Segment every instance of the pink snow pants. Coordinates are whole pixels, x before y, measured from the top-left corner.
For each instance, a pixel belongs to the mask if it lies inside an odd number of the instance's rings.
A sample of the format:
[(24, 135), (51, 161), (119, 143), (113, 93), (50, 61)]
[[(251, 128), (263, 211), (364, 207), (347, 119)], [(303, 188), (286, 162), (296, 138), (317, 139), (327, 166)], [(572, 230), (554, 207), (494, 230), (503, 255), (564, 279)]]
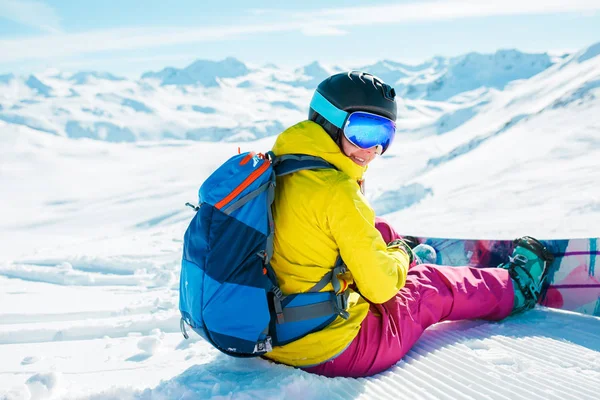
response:
[[(322, 364), (304, 369), (309, 372), (330, 377), (361, 377), (374, 375), (389, 368), (398, 362), (412, 347), (427, 327), (442, 321), (469, 319), (501, 320), (511, 314), (514, 298), (513, 285), (507, 270), (498, 268), (451, 267), (426, 264), (420, 264), (409, 269), (406, 284), (395, 297), (382, 304), (371, 304), (368, 315), (362, 323), (358, 335), (339, 356)], [(386, 242), (401, 238), (387, 222), (378, 218), (375, 224)]]

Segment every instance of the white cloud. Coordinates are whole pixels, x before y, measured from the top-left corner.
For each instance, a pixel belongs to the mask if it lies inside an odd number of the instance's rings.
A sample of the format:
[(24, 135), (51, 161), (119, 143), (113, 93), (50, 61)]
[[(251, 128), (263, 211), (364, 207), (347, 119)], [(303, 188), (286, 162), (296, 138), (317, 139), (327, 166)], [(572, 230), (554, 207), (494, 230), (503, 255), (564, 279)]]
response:
[(318, 25), (314, 24), (316, 25), (306, 26), (301, 29), (302, 33), (307, 36), (337, 36), (346, 35), (348, 32), (332, 26), (322, 25)]
[(479, 0), (440, 0), (436, 1), (424, 1), (391, 5), (380, 5), (376, 6), (327, 9), (315, 12), (308, 12), (302, 13), (302, 18), (311, 18), (313, 23), (321, 18), (329, 25), (341, 26), (370, 25), (386, 23), (433, 20), (444, 20), (479, 17), (515, 15), (560, 13), (574, 12), (587, 13), (600, 9), (600, 2), (596, 0), (504, 0), (500, 1), (496, 0), (483, 1)]
[(30, 0), (0, 0), (0, 18), (5, 18), (12, 21), (42, 30), (46, 32), (53, 33), (60, 32), (60, 18), (52, 7), (40, 1)]
[(0, 40), (0, 52), (5, 62), (29, 59), (36, 59), (50, 57), (63, 57), (77, 54), (117, 50), (139, 49), (143, 48), (208, 41), (220, 41), (254, 33), (277, 32), (292, 30), (300, 30), (299, 25), (292, 28), (289, 24), (279, 23), (277, 24), (199, 28), (131, 28), (111, 29), (69, 34), (62, 33), (22, 39)]
[[(411, 3), (328, 9), (296, 12), (265, 13), (271, 22), (222, 26), (209, 26), (201, 28), (148, 28), (112, 29), (71, 34), (57, 33), (32, 38), (0, 40), (0, 52), (6, 62), (30, 59), (38, 59), (67, 56), (86, 53), (147, 48), (160, 46), (210, 41), (221, 41), (259, 33), (300, 32), (311, 36), (341, 35), (346, 32), (342, 29), (354, 26), (380, 25), (414, 21), (441, 20), (507, 15), (565, 13), (570, 12), (587, 13), (600, 9), (600, 0), (514, 0), (492, 1), (468, 0), (420, 1)], [(9, 0), (0, 0), (2, 13), (6, 13), (7, 4), (14, 6), (17, 1)], [(43, 5), (38, 2), (29, 1), (20, 3), (28, 6)], [(32, 16), (30, 21), (39, 20), (44, 11)], [(22, 12), (21, 21), (27, 20)], [(58, 26), (56, 17), (53, 25)], [(52, 15), (51, 9), (45, 10)]]

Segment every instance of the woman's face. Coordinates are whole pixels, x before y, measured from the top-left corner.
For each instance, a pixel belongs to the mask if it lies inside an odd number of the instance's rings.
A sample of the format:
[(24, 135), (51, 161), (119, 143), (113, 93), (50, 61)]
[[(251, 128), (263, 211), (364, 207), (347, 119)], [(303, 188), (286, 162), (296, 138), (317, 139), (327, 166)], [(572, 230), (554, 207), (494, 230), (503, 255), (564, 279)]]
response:
[(379, 154), (377, 145), (369, 149), (363, 149), (356, 146), (347, 140), (343, 133), (341, 137), (342, 150), (345, 155), (349, 157), (352, 161), (361, 166), (366, 166)]

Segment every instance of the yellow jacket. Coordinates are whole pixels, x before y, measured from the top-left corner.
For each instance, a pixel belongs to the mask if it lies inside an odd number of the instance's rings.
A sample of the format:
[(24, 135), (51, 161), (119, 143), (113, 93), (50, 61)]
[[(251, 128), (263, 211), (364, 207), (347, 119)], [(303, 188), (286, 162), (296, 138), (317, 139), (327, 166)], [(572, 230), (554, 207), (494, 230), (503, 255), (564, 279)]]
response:
[[(341, 152), (338, 146), (319, 125), (309, 120), (294, 125), (279, 135), (273, 148), (274, 155), (295, 154), (306, 154), (320, 157), (334, 165), (337, 169), (300, 171), (277, 179), (276, 193), (273, 210), (275, 227), (274, 248), (272, 263), (284, 295), (307, 292), (328, 272), (332, 270), (339, 253), (350, 272), (341, 277), (346, 284), (342, 284), (342, 289), (354, 283), (360, 292), (351, 291), (349, 299), (349, 319), (345, 320), (339, 317), (323, 330), (308, 335), (294, 342), (273, 348), (266, 356), (276, 361), (294, 366), (308, 366), (320, 364), (340, 354), (356, 336), (369, 309), (369, 305), (365, 298), (374, 303), (383, 303), (389, 300), (404, 286), (409, 263), (408, 254), (397, 248), (389, 249), (374, 225), (375, 214), (361, 193), (358, 183), (367, 168), (356, 164)], [(322, 291), (333, 291), (332, 285), (328, 284)]]

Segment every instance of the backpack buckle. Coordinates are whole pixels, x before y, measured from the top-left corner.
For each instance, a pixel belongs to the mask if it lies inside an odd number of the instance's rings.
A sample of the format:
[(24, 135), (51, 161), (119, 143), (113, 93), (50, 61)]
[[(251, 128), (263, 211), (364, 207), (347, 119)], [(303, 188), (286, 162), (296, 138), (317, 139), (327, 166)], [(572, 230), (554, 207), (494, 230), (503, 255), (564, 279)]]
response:
[(281, 300), (283, 297), (283, 295), (281, 291), (278, 287), (273, 287), (272, 291), (275, 295), (275, 297), (273, 297), (273, 304), (277, 322), (278, 324), (282, 324), (285, 322), (282, 304), (281, 305)]
[(275, 155), (272, 151), (269, 151), (264, 154), (265, 159), (269, 160), (271, 163), (275, 160), (276, 156)]
[(268, 256), (266, 251), (264, 250), (261, 250), (255, 254), (260, 257), (265, 265), (268, 263)]
[(350, 315), (349, 314), (347, 310), (348, 306), (348, 299), (349, 295), (348, 290), (344, 292), (336, 295), (335, 304), (335, 310), (338, 314), (341, 317), (346, 320), (348, 319)]
[(284, 297), (282, 292), (280, 288), (277, 286), (273, 286), (272, 291), (275, 295), (277, 299), (282, 299)]

